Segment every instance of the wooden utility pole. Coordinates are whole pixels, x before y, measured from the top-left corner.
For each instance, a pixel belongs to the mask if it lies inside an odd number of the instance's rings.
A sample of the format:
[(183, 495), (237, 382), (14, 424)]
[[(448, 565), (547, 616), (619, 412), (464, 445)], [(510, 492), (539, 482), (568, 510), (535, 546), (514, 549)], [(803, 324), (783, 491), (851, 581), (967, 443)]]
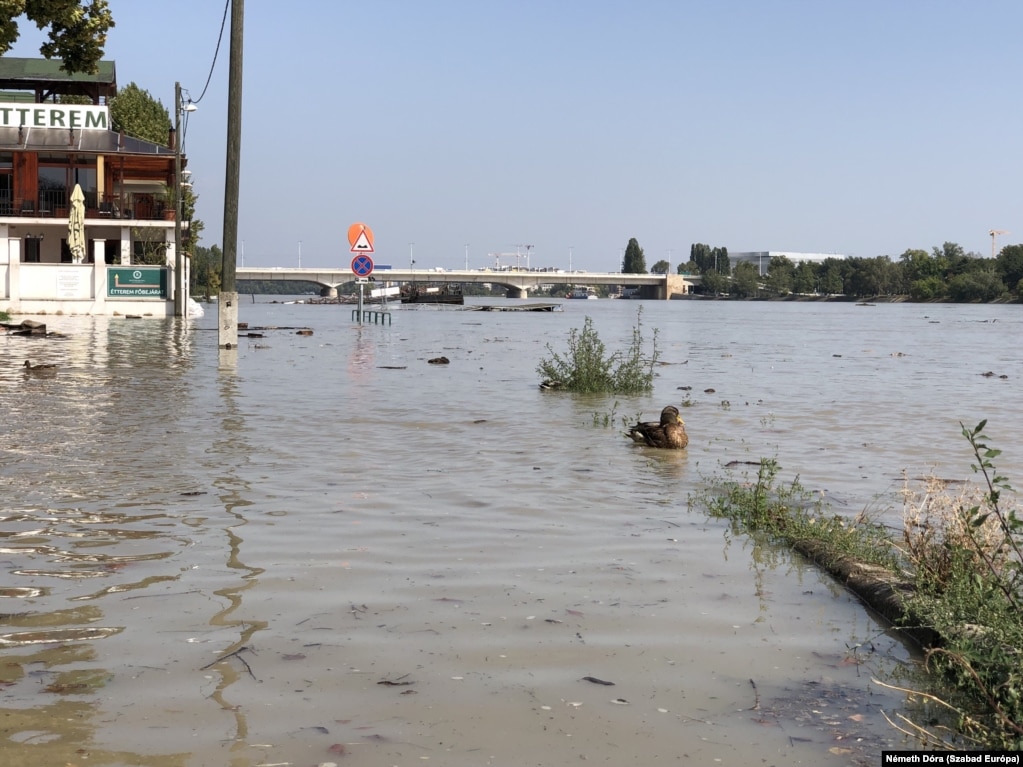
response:
[(222, 283), (219, 295), (219, 325), (218, 343), (220, 348), (233, 348), (237, 343), (238, 309), (238, 298), (236, 282), (238, 225), (238, 209), (240, 178), (240, 159), (243, 69), (243, 34), (244, 0), (231, 0), (232, 10), (231, 20), (228, 98), (226, 167), (224, 209), (223, 240)]

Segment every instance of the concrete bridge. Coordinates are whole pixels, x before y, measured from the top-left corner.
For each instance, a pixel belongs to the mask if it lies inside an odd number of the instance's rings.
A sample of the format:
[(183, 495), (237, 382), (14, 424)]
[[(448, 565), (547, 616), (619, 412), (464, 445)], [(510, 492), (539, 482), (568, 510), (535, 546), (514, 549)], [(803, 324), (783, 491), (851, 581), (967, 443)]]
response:
[[(593, 272), (561, 272), (526, 270), (449, 270), (445, 271), (389, 268), (374, 270), (370, 278), (379, 283), (391, 282), (442, 283), (490, 283), (506, 287), (508, 298), (527, 298), (529, 290), (535, 290), (544, 285), (560, 284), (593, 286), (598, 285), (616, 285), (641, 288), (641, 298), (668, 299), (675, 295), (687, 295), (700, 280), (699, 276), (681, 275), (605, 273)], [(319, 284), (335, 295), (337, 286), (357, 279), (349, 267), (335, 269), (291, 267), (237, 267), (236, 280), (304, 281)]]

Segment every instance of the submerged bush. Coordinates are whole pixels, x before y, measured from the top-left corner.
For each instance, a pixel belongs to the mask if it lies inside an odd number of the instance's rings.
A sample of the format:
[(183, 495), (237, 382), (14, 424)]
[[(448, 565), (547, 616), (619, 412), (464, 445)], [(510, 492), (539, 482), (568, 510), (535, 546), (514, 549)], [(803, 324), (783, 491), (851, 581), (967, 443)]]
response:
[(542, 378), (544, 388), (556, 388), (579, 392), (629, 394), (650, 391), (653, 385), (653, 368), (659, 356), (657, 348), (657, 329), (654, 333), (650, 356), (644, 356), (644, 341), (642, 333), (642, 306), (637, 312), (637, 321), (632, 332), (632, 340), (627, 350), (608, 355), (590, 317), (586, 317), (581, 331), (573, 327), (569, 333), (567, 354), (563, 357), (553, 350), (549, 343), (546, 347), (552, 357), (541, 360), (536, 371)]

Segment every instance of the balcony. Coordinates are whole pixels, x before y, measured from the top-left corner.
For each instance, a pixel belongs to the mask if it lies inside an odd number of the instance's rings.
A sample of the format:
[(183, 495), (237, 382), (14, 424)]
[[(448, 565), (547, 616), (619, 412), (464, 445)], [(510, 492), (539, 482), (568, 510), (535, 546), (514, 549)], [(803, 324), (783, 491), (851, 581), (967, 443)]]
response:
[[(94, 192), (85, 192), (85, 216), (87, 220), (174, 221), (175, 208), (160, 193), (146, 192), (126, 192), (122, 194), (107, 194), (100, 197)], [(0, 193), (0, 217), (68, 219), (70, 194), (65, 190), (41, 190), (36, 198), (28, 198)]]

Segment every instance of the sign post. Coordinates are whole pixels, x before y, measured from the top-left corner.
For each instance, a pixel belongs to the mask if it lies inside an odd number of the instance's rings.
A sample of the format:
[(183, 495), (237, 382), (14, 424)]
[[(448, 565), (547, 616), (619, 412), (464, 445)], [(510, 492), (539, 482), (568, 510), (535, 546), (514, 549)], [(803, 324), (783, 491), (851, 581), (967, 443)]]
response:
[(362, 324), (364, 299), (364, 287), (365, 281), (373, 272), (373, 260), (369, 254), (374, 253), (373, 240), (373, 231), (363, 223), (355, 223), (348, 228), (348, 237), (351, 252), (356, 254), (351, 263), (352, 272), (359, 278), (359, 290), (358, 309), (359, 323)]

